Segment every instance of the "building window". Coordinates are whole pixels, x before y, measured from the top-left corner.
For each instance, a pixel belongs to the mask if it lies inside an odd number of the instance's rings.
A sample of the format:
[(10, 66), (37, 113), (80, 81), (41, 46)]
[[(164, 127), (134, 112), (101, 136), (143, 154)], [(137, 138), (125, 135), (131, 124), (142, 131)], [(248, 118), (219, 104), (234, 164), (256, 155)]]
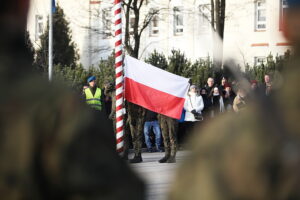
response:
[(151, 21), (150, 26), (150, 36), (157, 36), (159, 33), (159, 17), (156, 13), (156, 15), (154, 15)]
[(254, 57), (254, 66), (258, 66), (266, 63), (266, 57), (260, 56), (258, 57)]
[(102, 10), (102, 15), (103, 31), (104, 37), (106, 38), (110, 36), (112, 36), (112, 8), (106, 8)]
[(279, 26), (279, 30), (283, 30), (283, 20), (287, 12), (288, 5), (287, 0), (280, 0), (280, 13)]
[(184, 29), (183, 28), (183, 15), (182, 8), (180, 7), (174, 7), (174, 34), (176, 35), (180, 35), (182, 34)]
[(256, 11), (255, 18), (256, 26), (256, 30), (266, 30), (266, 5), (265, 1), (257, 1), (256, 4)]
[(43, 24), (43, 16), (39, 15), (36, 15), (35, 18), (35, 39), (36, 41), (39, 40), (40, 37), (43, 33), (43, 27), (44, 29)]
[(211, 17), (210, 14), (210, 9), (211, 9), (209, 4), (201, 4), (203, 5), (199, 5), (198, 10), (199, 8), (199, 32), (201, 33), (205, 33), (209, 31)]
[(135, 19), (135, 15), (132, 13), (130, 13), (129, 20), (129, 33), (132, 34), (134, 33), (134, 29)]

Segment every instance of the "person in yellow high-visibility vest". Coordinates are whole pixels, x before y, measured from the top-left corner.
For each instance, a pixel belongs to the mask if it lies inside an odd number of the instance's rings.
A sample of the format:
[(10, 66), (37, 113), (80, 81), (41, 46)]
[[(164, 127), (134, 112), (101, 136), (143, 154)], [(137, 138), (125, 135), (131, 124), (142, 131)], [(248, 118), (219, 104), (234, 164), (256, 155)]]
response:
[(85, 88), (84, 91), (85, 96), (86, 100), (86, 103), (96, 110), (102, 110), (101, 93), (101, 89), (97, 87), (96, 82), (96, 77), (94, 76), (90, 76), (87, 80), (89, 87)]

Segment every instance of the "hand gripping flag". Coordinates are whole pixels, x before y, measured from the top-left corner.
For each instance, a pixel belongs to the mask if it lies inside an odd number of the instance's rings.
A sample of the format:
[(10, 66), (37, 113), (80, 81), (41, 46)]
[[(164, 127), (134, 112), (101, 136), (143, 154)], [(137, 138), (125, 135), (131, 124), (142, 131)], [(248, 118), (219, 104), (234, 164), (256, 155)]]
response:
[(168, 116), (172, 118), (180, 119), (185, 99), (189, 86), (189, 79), (176, 75), (158, 68), (129, 56), (126, 56), (124, 61), (125, 67), (125, 96), (126, 100), (133, 103), (155, 112)]

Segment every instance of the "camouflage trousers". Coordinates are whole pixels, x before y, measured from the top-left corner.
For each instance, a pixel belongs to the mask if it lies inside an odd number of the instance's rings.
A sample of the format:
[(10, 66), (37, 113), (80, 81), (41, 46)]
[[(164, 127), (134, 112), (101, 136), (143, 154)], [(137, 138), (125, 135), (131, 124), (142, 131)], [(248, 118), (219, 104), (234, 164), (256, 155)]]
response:
[(165, 153), (168, 156), (174, 156), (176, 155), (177, 147), (177, 135), (178, 121), (175, 119), (168, 117), (164, 116), (160, 116), (160, 125), (162, 130), (162, 134), (164, 143)]
[(142, 151), (142, 147), (143, 131), (142, 133), (143, 128), (143, 124), (141, 119), (137, 119), (136, 122), (136, 124), (131, 123), (129, 119), (129, 124), (130, 130), (132, 141), (134, 152), (136, 155), (141, 153)]
[(136, 155), (141, 154), (142, 144), (143, 132), (143, 128), (144, 116), (145, 110), (141, 107), (135, 104), (128, 102), (127, 105), (127, 122), (129, 125), (130, 131), (132, 138), (133, 147), (135, 154)]

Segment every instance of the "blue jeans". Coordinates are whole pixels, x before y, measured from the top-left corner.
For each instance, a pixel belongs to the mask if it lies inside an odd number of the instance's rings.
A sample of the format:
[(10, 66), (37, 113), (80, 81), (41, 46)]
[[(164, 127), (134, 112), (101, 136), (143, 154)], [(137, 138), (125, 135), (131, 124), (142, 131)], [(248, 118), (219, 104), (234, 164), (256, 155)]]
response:
[(161, 142), (161, 133), (159, 124), (157, 120), (155, 121), (146, 121), (144, 125), (144, 130), (145, 142), (148, 149), (151, 149), (152, 147), (152, 146), (149, 135), (150, 133), (151, 128), (153, 127), (153, 131), (155, 135), (155, 141), (157, 150), (160, 150)]

